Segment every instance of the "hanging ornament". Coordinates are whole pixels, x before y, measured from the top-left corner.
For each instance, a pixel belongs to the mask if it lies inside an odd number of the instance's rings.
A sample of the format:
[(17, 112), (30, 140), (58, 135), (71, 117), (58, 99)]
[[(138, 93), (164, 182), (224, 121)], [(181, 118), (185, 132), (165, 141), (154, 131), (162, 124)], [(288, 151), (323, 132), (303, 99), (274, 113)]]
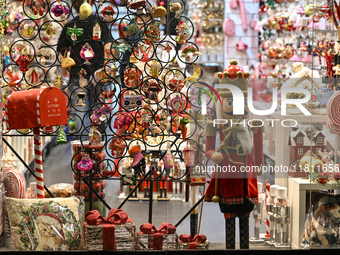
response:
[(18, 86), (21, 84), (17, 84), (16, 81), (20, 80), (19, 76), (17, 74), (13, 75), (8, 68), (7, 70), (6, 68), (6, 73), (9, 77), (11, 80), (6, 84), (11, 88), (12, 88), (16, 86)]
[(110, 143), (109, 146), (110, 151), (111, 149), (111, 154), (115, 157), (121, 157), (123, 154), (126, 147), (126, 145), (122, 139), (118, 138), (113, 138)]
[(32, 83), (33, 85), (37, 83), (38, 83), (39, 79), (39, 76), (35, 69), (33, 69), (31, 73), (31, 79), (32, 77), (31, 81), (31, 85)]
[(132, 67), (133, 68), (129, 68), (124, 71), (124, 81), (127, 87), (131, 87), (133, 88), (137, 87), (140, 83), (141, 82), (142, 74), (139, 69)]
[(178, 19), (180, 18), (181, 14), (182, 7), (180, 3), (177, 0), (175, 3), (173, 2), (170, 3), (170, 11), (173, 13), (175, 13), (175, 18)]
[(181, 20), (176, 27), (176, 31), (177, 35), (175, 38), (175, 41), (179, 44), (185, 44), (188, 36), (189, 32), (187, 25), (185, 24), (183, 20)]
[(112, 22), (114, 20), (113, 16), (115, 13), (114, 8), (113, 10), (112, 6), (109, 5), (105, 7), (101, 12), (101, 14), (102, 14), (104, 18), (103, 20), (106, 22)]
[(81, 36), (83, 33), (83, 29), (81, 28), (77, 28), (75, 23), (73, 28), (68, 27), (67, 29), (67, 33), (71, 38), (73, 42), (73, 44), (74, 46), (77, 40), (77, 36)]
[(165, 51), (169, 54), (172, 49), (172, 47), (168, 44), (170, 43), (167, 43), (164, 49), (164, 51)]
[(145, 109), (143, 109), (141, 117), (142, 125), (143, 128), (148, 128), (149, 126), (150, 119), (148, 110), (147, 109), (143, 107)]
[(156, 60), (152, 60), (151, 64), (150, 65), (150, 75), (153, 77), (157, 78), (159, 75), (160, 70), (162, 66), (160, 62)]
[(57, 69), (54, 71), (55, 77), (53, 80), (53, 85), (58, 88), (61, 88), (63, 84), (62, 80), (62, 76), (59, 75), (59, 70)]
[(180, 57), (183, 58), (187, 57), (189, 54), (193, 54), (191, 55), (195, 57), (198, 56), (202, 55), (201, 54), (198, 49), (191, 45), (188, 46), (183, 49), (181, 54)]
[(141, 62), (146, 63), (152, 60), (149, 58), (149, 54), (152, 47), (151, 46), (147, 49), (149, 50), (146, 50), (146, 46), (144, 44), (140, 46), (138, 46), (138, 47), (143, 56), (143, 59), (142, 57)]
[(180, 92), (184, 86), (184, 82), (183, 80), (179, 78), (179, 74), (177, 72), (173, 75), (175, 76), (171, 79), (170, 78), (169, 85), (169, 89), (174, 92)]
[(142, 32), (139, 28), (139, 27), (136, 22), (135, 20), (131, 20), (129, 24), (127, 26), (123, 26), (123, 30), (125, 31), (126, 37), (134, 37), (139, 35), (143, 33)]
[(76, 96), (78, 97), (77, 102), (75, 106), (77, 107), (78, 106), (84, 107), (86, 106), (85, 101), (86, 93), (81, 89), (77, 94)]
[(49, 22), (45, 24), (45, 30), (46, 34), (50, 36), (51, 37), (56, 34), (56, 29), (51, 22)]
[(171, 152), (169, 144), (167, 150), (167, 151), (164, 157), (164, 168), (167, 169), (172, 169), (174, 166), (174, 157)]
[(183, 117), (180, 121), (181, 132), (183, 141), (187, 140), (186, 139), (187, 132), (187, 128), (186, 126), (189, 122), (189, 120), (185, 117)]
[(58, 0), (58, 3), (51, 9), (52, 13), (56, 16), (54, 17), (60, 17), (65, 18), (65, 14), (66, 16), (69, 12), (69, 9), (64, 5), (60, 3), (60, 0)]
[(28, 66), (31, 62), (30, 57), (29, 59), (28, 53), (26, 48), (23, 48), (20, 53), (20, 55), (17, 61), (16, 61), (20, 68), (20, 71), (24, 72), (28, 71)]
[(89, 148), (97, 148), (101, 147), (100, 144), (102, 136), (100, 132), (98, 131), (96, 127), (92, 126), (91, 126), (89, 134)]
[(146, 1), (144, 0), (131, 0), (129, 3), (129, 8), (132, 9), (136, 10), (137, 15), (142, 15), (143, 13), (143, 7), (144, 9), (146, 5)]
[(148, 97), (149, 99), (157, 101), (158, 99), (158, 94), (162, 89), (157, 82), (158, 81), (152, 80), (150, 82), (149, 80), (149, 85), (147, 89), (148, 90), (146, 90), (149, 95)]
[(42, 4), (38, 1), (33, 1), (32, 11), (34, 15), (38, 15), (42, 16), (44, 13), (43, 4)]
[(92, 64), (88, 61), (91, 59), (95, 56), (95, 54), (92, 48), (89, 44), (90, 43), (86, 43), (82, 48), (80, 52), (80, 56), (84, 59), (85, 59), (85, 62), (83, 64), (91, 65), (89, 64)]
[(45, 65), (46, 61), (46, 60), (50, 60), (52, 57), (51, 53), (50, 53), (44, 48), (39, 50), (38, 51), (37, 56), (40, 60), (40, 64), (43, 65)]
[(98, 22), (97, 21), (93, 27), (93, 40), (100, 40), (101, 38), (101, 28)]
[(76, 123), (72, 117), (70, 117), (68, 121), (69, 134), (70, 133), (74, 133), (76, 129)]
[(26, 37), (32, 37), (34, 32), (34, 28), (31, 24), (30, 22), (26, 22), (24, 26), (24, 31), (23, 36)]
[(152, 17), (155, 18), (160, 18), (160, 23), (162, 24), (166, 24), (166, 20), (165, 16), (167, 15), (167, 11), (165, 7), (163, 6), (157, 6), (157, 8), (154, 4), (152, 7)]
[(88, 82), (86, 78), (85, 77), (87, 73), (85, 69), (81, 68), (80, 72), (78, 73), (79, 77), (79, 84), (81, 88), (83, 88), (88, 85)]
[(145, 35), (147, 39), (146, 44), (151, 44), (151, 42), (156, 42), (160, 40), (160, 35), (159, 24), (158, 22), (154, 24), (151, 24), (147, 27)]
[(77, 164), (77, 168), (81, 171), (87, 171), (91, 170), (93, 166), (93, 162), (89, 156), (90, 155), (85, 154), (82, 158), (80, 162)]
[(91, 5), (86, 1), (88, 0), (84, 0), (84, 1), (80, 7), (79, 10), (79, 15), (81, 19), (87, 19), (92, 13), (92, 9)]
[(67, 143), (67, 138), (65, 132), (64, 126), (60, 126), (57, 139), (57, 143), (59, 144), (63, 144)]
[(177, 95), (169, 101), (169, 104), (172, 109), (173, 113), (172, 115), (177, 115), (181, 116), (180, 112), (182, 112), (185, 108), (186, 100), (181, 97)]

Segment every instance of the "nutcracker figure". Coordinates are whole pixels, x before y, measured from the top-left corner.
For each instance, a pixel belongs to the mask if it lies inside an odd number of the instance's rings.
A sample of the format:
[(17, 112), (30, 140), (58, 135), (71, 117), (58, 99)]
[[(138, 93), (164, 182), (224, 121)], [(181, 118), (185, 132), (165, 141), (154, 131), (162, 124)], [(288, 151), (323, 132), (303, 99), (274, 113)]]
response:
[[(249, 249), (249, 219), (250, 213), (253, 209), (258, 197), (257, 178), (257, 174), (261, 174), (261, 166), (263, 163), (263, 150), (262, 127), (249, 128), (246, 121), (248, 110), (246, 102), (244, 115), (233, 116), (233, 99), (231, 91), (225, 88), (220, 88), (218, 93), (223, 103), (218, 105), (216, 110), (218, 119), (223, 120), (223, 124), (215, 125), (213, 120), (208, 120), (204, 130), (206, 137), (206, 156), (215, 163), (215, 169), (205, 195), (205, 201), (219, 203), (220, 211), (224, 214), (226, 226), (226, 249), (235, 249), (235, 218), (239, 217), (240, 249)], [(226, 68), (223, 73), (219, 73), (220, 84), (227, 84), (235, 86), (241, 89), (246, 99), (249, 73), (245, 73), (237, 64), (237, 60), (232, 60), (229, 67)], [(220, 142), (220, 146), (216, 150), (216, 133), (219, 132)], [(254, 148), (252, 147), (250, 132), (253, 132), (253, 140)]]

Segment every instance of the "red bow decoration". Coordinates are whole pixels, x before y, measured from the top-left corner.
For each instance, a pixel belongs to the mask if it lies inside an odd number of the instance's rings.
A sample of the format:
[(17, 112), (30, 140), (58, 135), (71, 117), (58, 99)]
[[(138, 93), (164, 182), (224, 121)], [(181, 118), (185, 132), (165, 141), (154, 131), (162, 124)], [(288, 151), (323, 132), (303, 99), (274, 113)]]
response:
[(124, 224), (127, 222), (132, 222), (132, 220), (128, 218), (128, 215), (123, 211), (119, 209), (111, 209), (107, 217), (104, 217), (96, 210), (89, 211), (85, 216), (87, 224), (90, 225), (103, 225), (103, 250), (116, 250), (115, 239), (115, 224), (119, 225), (120, 224)]
[(152, 249), (155, 250), (162, 250), (163, 241), (165, 233), (166, 234), (175, 234), (176, 232), (176, 227), (173, 225), (172, 224), (163, 222), (158, 230), (157, 230), (155, 226), (149, 223), (144, 224), (140, 226), (140, 230), (142, 231), (137, 234), (152, 234), (153, 236), (153, 242)]
[(196, 234), (192, 239), (191, 236), (186, 234), (184, 234), (179, 237), (179, 240), (184, 243), (189, 243), (189, 244), (187, 248), (189, 250), (193, 249), (197, 249), (199, 243), (205, 243), (207, 239), (205, 235), (200, 235)]

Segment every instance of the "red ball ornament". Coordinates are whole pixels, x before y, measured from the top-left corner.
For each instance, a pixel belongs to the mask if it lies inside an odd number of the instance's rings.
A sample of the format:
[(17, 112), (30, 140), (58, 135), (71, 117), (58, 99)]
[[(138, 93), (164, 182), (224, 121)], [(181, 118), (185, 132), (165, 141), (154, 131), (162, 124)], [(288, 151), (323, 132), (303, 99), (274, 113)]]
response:
[(19, 59), (17, 61), (18, 66), (19, 64), (20, 70), (20, 71), (25, 72), (29, 70), (28, 67), (28, 66), (31, 62), (30, 58), (27, 55), (23, 54), (24, 55), (20, 55)]
[(102, 181), (101, 184), (101, 189), (103, 190), (104, 189), (106, 185), (104, 181)]
[(101, 191), (101, 184), (99, 183), (95, 183), (93, 186), (94, 190), (97, 192)]
[(97, 195), (95, 194), (92, 195), (93, 201), (98, 201), (99, 199)]
[(106, 193), (102, 192), (100, 194), (102, 198), (105, 198), (105, 194)]
[(80, 189), (80, 183), (79, 182), (75, 182), (74, 185), (74, 189), (77, 191), (81, 190)]
[(74, 180), (76, 181), (80, 181), (80, 176), (78, 174), (74, 174)]
[(82, 183), (81, 186), (81, 190), (85, 192), (89, 191), (89, 187), (84, 183)]

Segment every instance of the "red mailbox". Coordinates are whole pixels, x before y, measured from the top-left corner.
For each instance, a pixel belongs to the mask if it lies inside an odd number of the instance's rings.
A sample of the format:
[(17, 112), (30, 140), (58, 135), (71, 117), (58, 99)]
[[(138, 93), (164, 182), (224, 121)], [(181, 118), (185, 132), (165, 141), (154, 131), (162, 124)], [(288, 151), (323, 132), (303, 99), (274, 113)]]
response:
[(47, 87), (43, 88), (15, 92), (9, 95), (6, 102), (6, 112), (8, 129), (16, 129), (40, 127), (66, 125), (68, 121), (65, 96), (60, 89), (53, 87)]
[(43, 88), (14, 92), (7, 97), (6, 104), (6, 118), (8, 129), (12, 129), (33, 128), (34, 138), (35, 171), (36, 171), (37, 188), (38, 198), (44, 198), (44, 186), (43, 169), (42, 154), (40, 138), (40, 127), (53, 126), (66, 125), (68, 121), (66, 106), (66, 99), (62, 91), (54, 87), (47, 87)]

